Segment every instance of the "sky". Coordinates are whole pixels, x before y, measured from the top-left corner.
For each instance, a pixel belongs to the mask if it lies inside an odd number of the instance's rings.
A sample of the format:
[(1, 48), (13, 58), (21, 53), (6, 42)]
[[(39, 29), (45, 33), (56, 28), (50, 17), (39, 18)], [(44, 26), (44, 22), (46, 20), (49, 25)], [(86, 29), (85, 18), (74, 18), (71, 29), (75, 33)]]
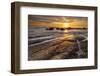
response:
[(31, 26), (38, 26), (51, 27), (65, 28), (69, 28), (67, 27), (74, 28), (87, 28), (88, 26), (88, 18), (86, 17), (80, 17), (66, 16), (51, 16), (47, 15), (49, 16), (43, 15), (28, 15), (28, 25)]

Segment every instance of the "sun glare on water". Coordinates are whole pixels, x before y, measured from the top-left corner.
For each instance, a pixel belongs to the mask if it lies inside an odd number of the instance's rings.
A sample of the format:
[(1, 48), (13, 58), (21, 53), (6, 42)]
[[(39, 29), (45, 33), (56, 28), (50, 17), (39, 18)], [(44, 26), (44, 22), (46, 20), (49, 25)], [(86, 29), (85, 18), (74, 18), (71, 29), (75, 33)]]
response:
[[(70, 27), (69, 26), (69, 24), (67, 23), (63, 23), (63, 27), (66, 28)], [(64, 33), (68, 32), (66, 31), (68, 30), (64, 30)]]

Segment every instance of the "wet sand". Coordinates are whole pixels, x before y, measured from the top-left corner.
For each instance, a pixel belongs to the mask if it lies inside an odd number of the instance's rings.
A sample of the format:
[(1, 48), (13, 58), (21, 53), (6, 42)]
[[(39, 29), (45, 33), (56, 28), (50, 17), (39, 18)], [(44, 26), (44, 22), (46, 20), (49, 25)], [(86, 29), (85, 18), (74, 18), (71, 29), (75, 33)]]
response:
[(28, 44), (29, 42), (28, 47), (28, 60), (48, 60), (63, 59), (70, 59), (83, 58), (87, 58), (88, 53), (87, 46), (88, 40), (85, 38), (87, 38), (86, 33), (79, 34), (69, 33), (58, 33), (44, 32), (41, 34), (39, 34), (44, 36), (38, 36), (40, 35), (35, 36), (35, 33), (33, 36), (33, 33), (31, 38), (29, 38)]

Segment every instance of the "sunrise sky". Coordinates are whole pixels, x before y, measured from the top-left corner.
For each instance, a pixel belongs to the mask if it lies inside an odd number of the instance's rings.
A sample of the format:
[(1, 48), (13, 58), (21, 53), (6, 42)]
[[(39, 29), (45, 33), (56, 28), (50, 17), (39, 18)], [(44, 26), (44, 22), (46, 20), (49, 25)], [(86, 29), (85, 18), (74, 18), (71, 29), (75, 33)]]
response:
[(66, 28), (70, 27), (73, 28), (87, 28), (88, 26), (88, 18), (86, 17), (79, 17), (65, 16), (51, 16), (37, 15), (29, 15), (28, 18), (28, 25), (31, 26), (39, 26), (52, 27)]

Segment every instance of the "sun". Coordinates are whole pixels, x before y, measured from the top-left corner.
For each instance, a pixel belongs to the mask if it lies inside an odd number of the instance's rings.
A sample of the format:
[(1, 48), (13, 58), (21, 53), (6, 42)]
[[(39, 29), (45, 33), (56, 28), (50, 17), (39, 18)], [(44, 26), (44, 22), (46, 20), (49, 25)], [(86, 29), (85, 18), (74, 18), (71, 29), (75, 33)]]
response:
[(69, 24), (67, 23), (63, 23), (63, 27), (65, 28), (69, 27)]

